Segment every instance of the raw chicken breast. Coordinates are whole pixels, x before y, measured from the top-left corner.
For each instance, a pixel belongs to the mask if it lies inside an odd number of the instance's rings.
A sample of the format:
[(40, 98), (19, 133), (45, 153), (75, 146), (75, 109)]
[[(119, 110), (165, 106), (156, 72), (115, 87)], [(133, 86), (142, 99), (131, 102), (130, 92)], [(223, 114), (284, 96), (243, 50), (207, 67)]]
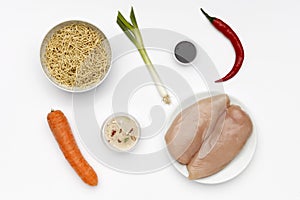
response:
[(215, 96), (211, 97), (201, 100), (182, 111), (175, 119), (166, 134), (165, 138), (169, 152), (177, 161), (183, 164), (188, 164), (197, 151), (198, 152), (204, 139), (207, 135), (213, 128), (215, 125), (217, 120), (221, 114), (225, 112), (226, 109), (229, 105), (229, 97), (225, 94)]
[(220, 127), (223, 127), (221, 134), (217, 140), (215, 144), (208, 154), (204, 158), (201, 151), (206, 151), (205, 147), (207, 143), (212, 142), (208, 140), (205, 141), (197, 154), (193, 158), (187, 167), (189, 172), (189, 179), (197, 179), (209, 176), (223, 169), (228, 163), (232, 161), (242, 148), (251, 134), (252, 132), (252, 124), (251, 120), (247, 114), (238, 106), (234, 105), (231, 105), (226, 112), (225, 123), (223, 119), (218, 120), (217, 124), (214, 131), (220, 131)]

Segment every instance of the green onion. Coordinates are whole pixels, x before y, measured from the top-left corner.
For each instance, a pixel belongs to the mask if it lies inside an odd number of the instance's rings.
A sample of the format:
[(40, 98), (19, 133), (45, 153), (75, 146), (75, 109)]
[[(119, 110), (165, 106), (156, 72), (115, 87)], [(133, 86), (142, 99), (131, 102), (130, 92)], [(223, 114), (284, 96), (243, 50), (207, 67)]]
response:
[(128, 22), (123, 16), (120, 12), (118, 12), (117, 21), (117, 23), (126, 35), (136, 47), (141, 55), (143, 60), (146, 65), (153, 80), (159, 93), (162, 98), (164, 103), (169, 104), (171, 103), (170, 97), (162, 83), (160, 78), (145, 49), (142, 37), (139, 29), (137, 23), (134, 12), (133, 7), (131, 7), (131, 11), (130, 15), (131, 23)]
[(124, 139), (124, 143), (126, 143), (129, 139), (129, 137), (128, 137)]

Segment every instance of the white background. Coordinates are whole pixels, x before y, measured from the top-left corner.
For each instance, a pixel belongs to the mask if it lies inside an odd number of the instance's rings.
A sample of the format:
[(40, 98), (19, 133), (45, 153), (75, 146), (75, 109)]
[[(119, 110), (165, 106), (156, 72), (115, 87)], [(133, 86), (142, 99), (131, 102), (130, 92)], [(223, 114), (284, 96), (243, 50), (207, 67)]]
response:
[[(249, 200), (260, 198), (300, 200), (300, 191), (298, 181), (300, 177), (300, 163), (299, 159), (300, 145), (299, 123), (300, 97), (298, 88), (300, 40), (300, 27), (298, 22), (300, 18), (300, 3), (296, 0), (279, 1), (237, 0), (218, 1), (214, 0), (189, 0), (181, 1), (167, 0), (135, 1), (124, 0), (120, 1), (114, 0), (57, 0), (45, 1), (31, 0), (13, 1), (1, 1), (0, 10), (0, 24), (1, 86), (0, 167), (0, 199), (140, 199), (166, 198), (171, 199), (240, 199)], [(255, 156), (247, 170), (234, 180), (223, 184), (210, 186), (198, 184), (184, 179), (172, 166), (152, 174), (140, 175), (123, 174), (112, 170), (100, 164), (91, 157), (80, 142), (79, 145), (84, 155), (97, 172), (100, 180), (99, 186), (92, 188), (82, 182), (64, 159), (47, 125), (46, 116), (51, 108), (62, 109), (68, 117), (72, 126), (74, 125), (71, 94), (60, 91), (47, 81), (41, 69), (39, 61), (39, 50), (42, 39), (49, 29), (60, 22), (73, 19), (78, 19), (90, 22), (98, 26), (109, 38), (121, 32), (115, 21), (118, 9), (128, 16), (131, 4), (134, 6), (140, 27), (149, 28), (163, 28), (179, 32), (193, 39), (207, 51), (221, 74), (225, 74), (234, 61), (234, 52), (229, 42), (211, 26), (199, 11), (202, 6), (208, 13), (219, 17), (230, 24), (240, 37), (245, 49), (245, 61), (242, 69), (234, 79), (224, 84), (226, 92), (240, 98), (254, 116), (258, 132), (258, 144)], [(74, 135), (78, 140), (78, 134)]]

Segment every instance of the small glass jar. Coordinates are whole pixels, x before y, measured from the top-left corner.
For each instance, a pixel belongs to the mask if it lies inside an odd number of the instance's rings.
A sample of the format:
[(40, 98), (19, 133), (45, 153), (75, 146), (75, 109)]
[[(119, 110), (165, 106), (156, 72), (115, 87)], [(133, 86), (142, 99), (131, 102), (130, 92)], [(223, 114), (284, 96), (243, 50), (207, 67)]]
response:
[(108, 145), (108, 147), (116, 151), (121, 152), (128, 152), (132, 150), (137, 144), (140, 138), (140, 126), (136, 119), (130, 115), (126, 113), (115, 113), (108, 117), (103, 124), (102, 129), (102, 134), (104, 142)]

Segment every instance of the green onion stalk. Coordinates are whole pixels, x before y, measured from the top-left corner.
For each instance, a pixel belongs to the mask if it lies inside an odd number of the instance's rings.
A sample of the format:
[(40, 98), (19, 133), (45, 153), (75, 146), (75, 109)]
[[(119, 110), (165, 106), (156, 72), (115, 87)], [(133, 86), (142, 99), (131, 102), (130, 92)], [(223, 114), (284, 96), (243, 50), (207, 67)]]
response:
[(162, 83), (162, 82), (155, 68), (150, 59), (144, 46), (143, 39), (136, 20), (133, 8), (131, 6), (130, 19), (131, 19), (131, 23), (128, 22), (120, 12), (118, 12), (117, 21), (117, 23), (126, 35), (136, 47), (138, 50), (143, 60), (146, 65), (149, 72), (164, 103), (169, 104), (171, 103), (170, 97)]

